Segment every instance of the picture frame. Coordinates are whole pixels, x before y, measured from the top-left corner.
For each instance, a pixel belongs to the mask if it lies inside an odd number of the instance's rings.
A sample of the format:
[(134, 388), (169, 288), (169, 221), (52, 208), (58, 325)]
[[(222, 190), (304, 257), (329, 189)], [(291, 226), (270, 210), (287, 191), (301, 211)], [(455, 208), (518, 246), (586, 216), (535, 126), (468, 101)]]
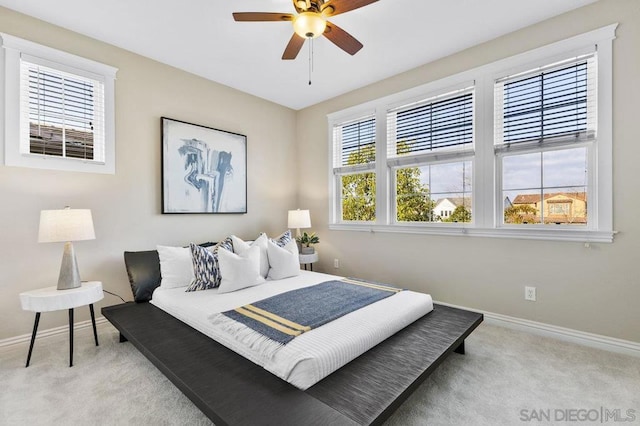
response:
[(186, 122), (161, 116), (162, 188), (162, 214), (247, 214), (247, 136), (201, 125)]

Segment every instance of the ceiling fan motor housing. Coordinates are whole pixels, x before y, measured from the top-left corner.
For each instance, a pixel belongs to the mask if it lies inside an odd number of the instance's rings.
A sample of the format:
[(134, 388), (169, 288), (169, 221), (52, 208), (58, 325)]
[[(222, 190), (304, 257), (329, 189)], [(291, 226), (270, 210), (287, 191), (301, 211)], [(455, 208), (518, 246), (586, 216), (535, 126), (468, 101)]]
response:
[(315, 38), (323, 34), (326, 28), (326, 21), (320, 13), (315, 12), (305, 11), (295, 17), (293, 23), (294, 31), (300, 36), (304, 38)]

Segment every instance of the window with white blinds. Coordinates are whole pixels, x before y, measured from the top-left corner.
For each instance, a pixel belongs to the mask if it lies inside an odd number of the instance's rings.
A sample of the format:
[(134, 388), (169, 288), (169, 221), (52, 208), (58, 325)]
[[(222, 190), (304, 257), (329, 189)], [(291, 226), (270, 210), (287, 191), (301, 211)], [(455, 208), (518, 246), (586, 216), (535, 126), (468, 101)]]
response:
[(577, 142), (595, 139), (597, 120), (597, 57), (594, 53), (500, 79), (495, 83), (495, 141), (499, 148), (516, 150), (519, 145), (525, 147), (532, 144)]
[(387, 113), (387, 154), (389, 158), (412, 155), (447, 152), (467, 152), (473, 150), (473, 87), (447, 93), (391, 109)]
[(592, 154), (585, 145), (594, 145), (597, 139), (597, 54), (594, 52), (500, 79), (495, 84), (496, 127), (494, 131), (498, 165), (501, 172), (501, 199), (509, 201), (500, 222), (504, 225), (526, 227), (545, 225), (577, 228), (591, 226), (591, 215), (588, 207), (596, 192), (588, 177), (594, 174)]
[(4, 163), (11, 166), (68, 171), (115, 174), (115, 83), (117, 68), (0, 32), (0, 41), (4, 56), (4, 120), (5, 124)]
[(22, 59), (21, 64), (21, 121), (29, 139), (28, 152), (32, 154), (80, 159), (99, 162), (104, 162), (104, 84), (100, 81), (61, 71)]
[(375, 162), (375, 143), (376, 129), (374, 116), (366, 116), (355, 120), (335, 125), (333, 129), (334, 153), (334, 167), (341, 168), (365, 164), (371, 164)]
[(375, 171), (376, 151), (376, 128), (375, 115), (366, 115), (360, 118), (337, 123), (333, 127), (332, 141), (333, 145), (333, 172), (335, 177), (336, 191), (341, 195), (336, 203), (337, 215), (342, 222), (370, 222), (376, 219), (376, 175)]
[(612, 217), (612, 133), (613, 42), (617, 23), (590, 32), (474, 68), (413, 88), (328, 114), (331, 201), (329, 223), (330, 229), (476, 236), (574, 241), (611, 242), (613, 238)]

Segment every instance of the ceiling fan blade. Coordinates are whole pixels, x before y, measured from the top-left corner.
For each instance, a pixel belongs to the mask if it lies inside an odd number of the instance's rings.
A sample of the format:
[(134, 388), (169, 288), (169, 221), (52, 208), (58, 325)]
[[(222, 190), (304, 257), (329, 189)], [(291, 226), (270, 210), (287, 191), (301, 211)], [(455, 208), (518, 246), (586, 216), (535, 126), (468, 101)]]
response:
[(327, 22), (327, 27), (323, 35), (340, 48), (351, 55), (353, 55), (359, 51), (363, 46), (360, 42), (348, 33), (339, 27), (334, 24)]
[(293, 21), (293, 15), (286, 13), (280, 13), (258, 12), (234, 12), (233, 15), (235, 21), (250, 22), (278, 21)]
[(304, 43), (305, 39), (294, 33), (287, 46), (283, 54), (282, 59), (285, 60), (292, 60), (296, 58)]
[(327, 17), (330, 17), (363, 7), (378, 1), (379, 0), (328, 0), (322, 7), (322, 14)]

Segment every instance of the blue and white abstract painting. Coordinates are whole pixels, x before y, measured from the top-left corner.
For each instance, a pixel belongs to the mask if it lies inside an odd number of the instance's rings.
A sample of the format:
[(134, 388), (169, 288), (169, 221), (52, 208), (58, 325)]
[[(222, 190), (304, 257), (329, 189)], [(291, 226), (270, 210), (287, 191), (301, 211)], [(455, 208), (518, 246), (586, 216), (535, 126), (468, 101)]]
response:
[(162, 117), (162, 137), (163, 213), (247, 213), (246, 136)]

